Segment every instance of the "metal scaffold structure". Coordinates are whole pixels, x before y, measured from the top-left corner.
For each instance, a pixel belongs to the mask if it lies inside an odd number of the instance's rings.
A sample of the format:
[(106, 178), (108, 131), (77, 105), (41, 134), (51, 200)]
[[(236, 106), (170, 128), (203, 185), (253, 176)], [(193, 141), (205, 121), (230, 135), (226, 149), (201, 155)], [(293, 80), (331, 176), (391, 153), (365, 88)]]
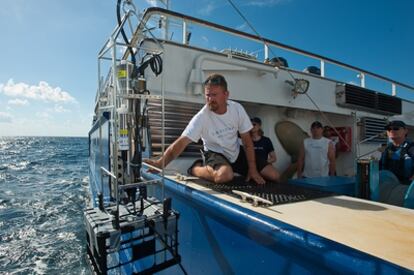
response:
[[(95, 182), (95, 190), (98, 200), (94, 202), (94, 207), (84, 211), (87, 243), (87, 257), (93, 272), (99, 274), (106, 274), (118, 269), (128, 273), (153, 273), (179, 263), (181, 259), (178, 253), (178, 223), (179, 213), (172, 209), (170, 198), (157, 199), (147, 195), (147, 188), (153, 184), (163, 185), (163, 180), (146, 180), (141, 177), (142, 160), (143, 156), (149, 156), (151, 151), (149, 139), (150, 134), (148, 118), (148, 101), (157, 100), (164, 104), (162, 88), (161, 94), (153, 95), (146, 87), (146, 68), (151, 69), (157, 78), (162, 73), (162, 46), (141, 21), (132, 2), (119, 0), (117, 7), (118, 24), (98, 55), (98, 90), (96, 98), (94, 124), (90, 134), (91, 141), (99, 145), (90, 153), (96, 162), (91, 177)], [(139, 41), (148, 35), (158, 44), (157, 50), (147, 49), (139, 46)], [(128, 25), (133, 38), (129, 40), (124, 29)], [(120, 16), (121, 8), (124, 12), (123, 18)], [(164, 118), (162, 114), (160, 120), (164, 125)], [(164, 142), (164, 137), (162, 132), (162, 145)], [(137, 57), (142, 59), (137, 63)], [(104, 163), (108, 158), (110, 163)], [(105, 82), (103, 76), (106, 71)]]

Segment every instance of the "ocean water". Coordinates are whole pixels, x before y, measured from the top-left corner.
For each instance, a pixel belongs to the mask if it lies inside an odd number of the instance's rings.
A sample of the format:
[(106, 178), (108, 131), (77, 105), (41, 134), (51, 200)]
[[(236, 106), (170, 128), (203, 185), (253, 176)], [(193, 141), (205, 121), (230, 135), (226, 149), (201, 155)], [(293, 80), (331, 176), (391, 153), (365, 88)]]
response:
[(84, 258), (85, 252), (83, 221), (82, 211), (87, 203), (88, 193), (88, 138), (52, 137), (0, 137), (0, 274), (88, 274), (89, 272)]

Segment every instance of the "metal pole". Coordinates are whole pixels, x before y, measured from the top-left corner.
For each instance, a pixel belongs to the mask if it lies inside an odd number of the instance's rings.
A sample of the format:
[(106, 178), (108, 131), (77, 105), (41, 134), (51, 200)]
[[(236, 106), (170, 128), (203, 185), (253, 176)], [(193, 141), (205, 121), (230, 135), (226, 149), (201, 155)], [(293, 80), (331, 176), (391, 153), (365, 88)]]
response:
[(182, 42), (185, 46), (187, 43), (187, 24), (185, 20), (183, 20), (182, 31)]
[(359, 73), (358, 76), (360, 79), (360, 83), (361, 87), (365, 88), (365, 74), (363, 73)]
[(320, 62), (321, 76), (324, 77), (325, 77), (325, 61), (321, 59)]
[(116, 178), (112, 178), (113, 183), (114, 181), (116, 200), (116, 220), (119, 221), (119, 194), (117, 178), (118, 172), (118, 137), (117, 139), (118, 131), (117, 98), (118, 88), (118, 84), (117, 73), (118, 73), (116, 61), (116, 41), (112, 35), (111, 39), (112, 53), (112, 69), (113, 79), (112, 100), (112, 104), (113, 108), (111, 112), (112, 128), (113, 147), (113, 152), (112, 156), (113, 160), (113, 165), (112, 170)]
[(269, 48), (267, 44), (264, 44), (264, 60), (268, 60), (269, 58)]
[(392, 87), (392, 96), (396, 96), (397, 95), (396, 84), (395, 83), (391, 83)]

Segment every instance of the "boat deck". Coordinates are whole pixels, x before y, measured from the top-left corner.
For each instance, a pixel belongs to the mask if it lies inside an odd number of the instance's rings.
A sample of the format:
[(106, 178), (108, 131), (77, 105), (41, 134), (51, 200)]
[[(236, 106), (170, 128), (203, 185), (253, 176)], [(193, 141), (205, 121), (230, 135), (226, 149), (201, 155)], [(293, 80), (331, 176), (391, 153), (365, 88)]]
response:
[(192, 179), (192, 182), (203, 186), (207, 188), (237, 198), (241, 197), (232, 191), (239, 191), (244, 194), (258, 197), (268, 201), (275, 205), (302, 201), (324, 197), (331, 196), (333, 193), (310, 189), (290, 184), (281, 184), (267, 183), (264, 185), (257, 185), (251, 182), (246, 182), (244, 177), (236, 176), (231, 183), (223, 184), (216, 184), (200, 179)]
[[(350, 247), (414, 271), (414, 214), (414, 210), (373, 202), (351, 197), (318, 192), (306, 191), (308, 197), (288, 203), (283, 202), (268, 206), (253, 206), (251, 202), (243, 202), (230, 191), (231, 187), (214, 186), (210, 183), (200, 179), (186, 178), (180, 180), (174, 175), (166, 175), (167, 178), (197, 190), (203, 191), (221, 199), (269, 217), (278, 220)], [(288, 186), (283, 187), (275, 185), (257, 189), (263, 190), (278, 190), (284, 192), (296, 189), (303, 193), (304, 189)], [(235, 182), (238, 187), (245, 185)]]

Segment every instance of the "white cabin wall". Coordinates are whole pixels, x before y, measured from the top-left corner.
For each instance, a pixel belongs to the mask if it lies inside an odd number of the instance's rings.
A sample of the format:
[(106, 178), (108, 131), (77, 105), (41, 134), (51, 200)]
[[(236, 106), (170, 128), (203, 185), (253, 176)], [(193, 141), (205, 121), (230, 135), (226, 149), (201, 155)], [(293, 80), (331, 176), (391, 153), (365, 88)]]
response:
[[(374, 150), (381, 144), (364, 143), (358, 146), (354, 143), (361, 141), (361, 128), (357, 123), (359, 118), (365, 116), (386, 119), (387, 117), (383, 115), (341, 107), (336, 104), (336, 94), (337, 82), (333, 80), (306, 73), (274, 68), (263, 63), (235, 58), (231, 58), (221, 54), (171, 43), (165, 43), (162, 56), (163, 60), (163, 75), (156, 77), (148, 68), (146, 72), (147, 88), (154, 94), (160, 94), (163, 86), (166, 98), (189, 102), (204, 103), (202, 83), (209, 74), (216, 73), (222, 74), (227, 78), (230, 94), (230, 99), (250, 103), (245, 106), (251, 116), (258, 116), (262, 118), (265, 135), (271, 138), (277, 151), (278, 161), (276, 166), (281, 172), (290, 164), (290, 157), (284, 151), (274, 133), (274, 125), (281, 120), (289, 120), (296, 123), (304, 130), (308, 132), (310, 124), (315, 120), (321, 121), (324, 125), (329, 124), (319, 112), (318, 108), (324, 112), (335, 127), (347, 126), (352, 128), (354, 135), (353, 152), (340, 153), (337, 160), (337, 167), (338, 175), (354, 175), (355, 157), (374, 151), (371, 155), (378, 158), (380, 154)], [(285, 82), (292, 80), (289, 71), (296, 77), (309, 80), (310, 86), (306, 95), (293, 96), (291, 91), (292, 87)], [(403, 112), (414, 112), (414, 103), (403, 100)], [(409, 125), (414, 125), (414, 115), (411, 123), (406, 121)], [(317, 106), (313, 104), (310, 98), (315, 102)]]
[[(259, 117), (262, 121), (262, 127), (265, 136), (269, 137), (273, 143), (277, 157), (277, 162), (273, 165), (281, 172), (287, 169), (291, 162), (291, 157), (286, 152), (280, 143), (275, 133), (275, 124), (281, 121), (290, 121), (296, 124), (310, 136), (310, 124), (316, 120), (320, 121), (324, 125), (328, 125), (334, 127), (352, 127), (355, 118), (348, 116), (323, 113), (331, 121), (332, 125), (330, 125), (324, 118), (321, 113), (313, 111), (288, 108), (284, 107), (278, 107), (260, 104), (244, 103), (245, 108), (250, 117)], [(337, 174), (340, 176), (350, 176), (354, 175), (354, 155), (355, 151), (353, 148), (351, 152), (339, 152), (336, 162)]]
[[(163, 81), (147, 69), (146, 74), (148, 87), (152, 93), (161, 94), (162, 81), (167, 97), (200, 103), (204, 102), (201, 85), (207, 76), (212, 73), (222, 73), (227, 79), (229, 84), (230, 98), (237, 100), (260, 103), (271, 105), (313, 110), (321, 109), (325, 112), (349, 115), (356, 111), (336, 105), (336, 87), (339, 82), (307, 73), (290, 71), (295, 77), (306, 79), (310, 81), (310, 85), (307, 95), (298, 95), (295, 99), (291, 93), (291, 87), (285, 82), (292, 80), (287, 69), (277, 70), (268, 65), (258, 62), (227, 57), (221, 54), (171, 43), (165, 43), (162, 56), (164, 62)], [(414, 105), (412, 101), (402, 100), (402, 112), (409, 117), (404, 117), (407, 124), (414, 126)], [(381, 117), (381, 115), (366, 112), (367, 116)], [(309, 97), (317, 104), (318, 108), (312, 103)]]
[[(163, 79), (165, 92), (166, 97), (197, 102), (203, 102), (202, 89), (202, 83), (209, 74), (218, 73), (225, 75), (229, 85), (230, 99), (281, 106), (289, 106), (302, 109), (317, 110), (306, 95), (299, 95), (294, 99), (291, 92), (292, 87), (285, 82), (293, 80), (286, 69), (278, 70), (266, 64), (234, 58), (229, 58), (223, 55), (167, 43), (164, 45), (163, 62)], [(307, 79), (311, 82), (308, 94), (323, 111), (345, 114), (350, 114), (349, 109), (338, 107), (335, 103), (336, 82), (316, 76), (300, 72), (291, 72), (297, 77)], [(147, 69), (147, 75), (148, 87), (152, 92), (161, 93), (161, 77), (156, 77)]]

